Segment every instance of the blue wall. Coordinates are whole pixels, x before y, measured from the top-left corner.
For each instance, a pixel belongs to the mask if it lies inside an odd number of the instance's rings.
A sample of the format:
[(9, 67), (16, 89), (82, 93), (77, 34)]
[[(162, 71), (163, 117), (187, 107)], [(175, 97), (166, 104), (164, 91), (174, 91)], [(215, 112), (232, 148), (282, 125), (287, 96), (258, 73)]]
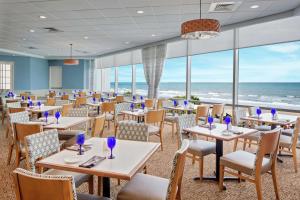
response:
[(48, 60), (36, 58), (31, 58), (30, 69), (30, 80), (31, 90), (44, 89), (48, 89), (49, 87), (49, 71)]

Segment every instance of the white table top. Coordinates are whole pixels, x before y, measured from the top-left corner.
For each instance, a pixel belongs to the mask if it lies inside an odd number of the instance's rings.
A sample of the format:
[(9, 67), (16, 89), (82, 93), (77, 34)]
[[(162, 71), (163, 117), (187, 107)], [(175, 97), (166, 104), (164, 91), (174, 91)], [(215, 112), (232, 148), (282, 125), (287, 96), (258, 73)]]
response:
[(257, 130), (253, 129), (246, 128), (233, 126), (230, 128), (235, 131), (239, 131), (243, 132), (241, 134), (237, 134), (225, 135), (223, 133), (227, 128), (226, 124), (222, 124), (216, 123), (213, 125), (217, 126), (213, 129), (211, 130), (208, 128), (200, 126), (196, 126), (189, 128), (183, 129), (186, 131), (191, 133), (200, 135), (205, 136), (211, 137), (217, 139), (225, 141), (229, 141), (257, 132)]
[(47, 111), (58, 110), (62, 108), (62, 106), (41, 106), (40, 108), (37, 106), (35, 106), (31, 108), (28, 108), (28, 111), (35, 113), (42, 113)]
[(107, 149), (106, 138), (92, 138), (86, 141), (92, 143), (92, 148), (84, 153), (84, 155), (79, 156), (81, 161), (75, 164), (66, 164), (64, 159), (71, 156), (75, 156), (79, 153), (75, 151), (64, 150), (47, 158), (38, 161), (36, 165), (52, 169), (57, 169), (82, 173), (90, 174), (92, 175), (130, 180), (146, 163), (149, 159), (157, 150), (160, 146), (160, 143), (145, 142), (122, 140), (116, 140), (116, 146), (113, 150), (114, 159), (106, 159), (100, 162), (99, 164), (92, 168), (83, 168), (78, 166), (85, 162), (94, 156), (102, 156), (107, 157), (111, 152)]
[(102, 105), (102, 102), (96, 101), (95, 103), (93, 102), (87, 102), (86, 105), (91, 106), (97, 107)]
[[(88, 117), (60, 117), (58, 121), (59, 121), (58, 125), (56, 122), (56, 118), (52, 116), (50, 117), (48, 117), (48, 121), (53, 123), (50, 124), (45, 126), (44, 125), (44, 129), (68, 129), (79, 124), (89, 121), (91, 119)], [(42, 118), (40, 119), (44, 119), (46, 118)]]
[(133, 111), (122, 111), (123, 114), (135, 116), (140, 117), (144, 116), (148, 113), (146, 112), (141, 109), (136, 109), (132, 112)]
[(138, 104), (145, 103), (145, 100), (142, 100), (138, 99), (134, 101), (132, 100), (125, 100), (125, 102), (129, 103)]
[(277, 114), (277, 119), (272, 119), (272, 114), (270, 113), (264, 113), (260, 115), (260, 118), (257, 117), (259, 116), (253, 116), (243, 117), (241, 118), (242, 120), (253, 121), (268, 123), (268, 124), (285, 125), (294, 124), (296, 122), (297, 118), (297, 116), (282, 114)]
[(197, 108), (194, 104), (193, 107), (185, 106), (179, 106), (175, 107), (173, 106), (163, 107), (163, 108), (171, 110), (184, 111), (193, 111)]

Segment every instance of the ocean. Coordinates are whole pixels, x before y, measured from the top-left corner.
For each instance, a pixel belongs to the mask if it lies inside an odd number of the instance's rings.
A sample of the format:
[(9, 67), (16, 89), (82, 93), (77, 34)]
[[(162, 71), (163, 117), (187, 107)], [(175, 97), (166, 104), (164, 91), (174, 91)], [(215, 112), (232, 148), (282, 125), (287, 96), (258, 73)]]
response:
[[(242, 104), (260, 105), (261, 104), (270, 106), (275, 105), (281, 107), (285, 107), (289, 108), (296, 104), (300, 108), (300, 83), (275, 83), (239, 83), (239, 103)], [(198, 82), (191, 84), (191, 94), (200, 98), (200, 101), (222, 102), (229, 103), (232, 101), (232, 83), (210, 83)], [(160, 97), (168, 97), (181, 96), (185, 95), (185, 83), (179, 82), (161, 82), (159, 88), (160, 91), (159, 94)], [(136, 88), (137, 94), (146, 95), (147, 93), (147, 84), (142, 82), (136, 82)], [(126, 91), (131, 90), (131, 82), (119, 82), (119, 92), (121, 93)], [(112, 82), (111, 87), (112, 89), (114, 87)]]

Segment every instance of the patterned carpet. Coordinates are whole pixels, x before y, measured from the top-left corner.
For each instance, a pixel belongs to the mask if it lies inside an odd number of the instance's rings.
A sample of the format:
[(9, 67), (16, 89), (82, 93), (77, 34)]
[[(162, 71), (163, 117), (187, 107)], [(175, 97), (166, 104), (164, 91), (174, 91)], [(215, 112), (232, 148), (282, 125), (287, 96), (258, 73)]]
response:
[[(193, 180), (193, 177), (198, 175), (198, 164), (192, 165), (191, 160), (187, 159), (185, 167), (182, 189), (182, 199), (185, 200), (217, 199), (228, 200), (248, 200), (257, 199), (256, 194), (255, 185), (248, 182), (243, 182), (239, 183), (235, 182), (226, 182), (227, 190), (219, 193), (217, 183), (205, 181), (202, 182)], [(279, 183), (280, 197), (284, 200), (300, 200), (300, 173), (294, 173), (292, 158), (288, 157), (282, 157), (284, 163), (278, 163), (277, 167), (278, 171), (277, 175)], [(148, 174), (154, 175), (167, 178), (169, 177), (173, 155), (177, 148), (176, 139), (171, 136), (171, 129), (166, 124), (164, 132), (164, 151), (158, 151), (151, 159), (148, 163)], [(8, 142), (4, 135), (4, 128), (1, 126), (0, 137), (0, 157), (1, 161), (0, 166), (0, 200), (11, 200), (15, 199), (13, 181), (11, 175), (12, 170), (15, 168), (14, 163), (9, 166), (6, 165)], [(262, 185), (264, 199), (270, 200), (275, 199), (271, 175), (267, 174), (263, 176)], [(204, 173), (207, 175), (213, 174), (215, 163), (215, 155), (207, 156), (204, 162), (205, 168)], [(112, 197), (114, 198), (119, 190), (125, 184), (125, 180), (121, 182), (121, 186), (118, 186), (116, 180), (112, 180)], [(232, 143), (224, 143), (225, 149), (225, 153), (232, 151)], [(87, 192), (87, 184), (83, 184), (77, 191), (83, 192)], [(158, 141), (157, 137), (153, 136), (150, 140), (153, 141)], [(104, 135), (109, 135), (111, 131), (106, 130)], [(300, 149), (298, 152), (298, 161), (300, 158)], [(255, 146), (250, 151), (255, 151)], [(238, 148), (242, 148), (240, 144)], [(24, 166), (23, 162), (20, 166)], [(298, 162), (299, 170), (300, 166)]]

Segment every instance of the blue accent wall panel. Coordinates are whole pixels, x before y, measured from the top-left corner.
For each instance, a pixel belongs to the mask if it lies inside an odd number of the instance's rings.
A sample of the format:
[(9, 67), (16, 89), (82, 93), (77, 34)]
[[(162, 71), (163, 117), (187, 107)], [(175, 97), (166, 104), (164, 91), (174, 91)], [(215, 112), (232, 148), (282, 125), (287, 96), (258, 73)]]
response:
[(48, 89), (49, 87), (49, 71), (48, 60), (37, 58), (31, 58), (30, 69), (30, 74), (31, 78), (30, 80), (31, 84), (31, 88), (32, 90), (43, 89)]

